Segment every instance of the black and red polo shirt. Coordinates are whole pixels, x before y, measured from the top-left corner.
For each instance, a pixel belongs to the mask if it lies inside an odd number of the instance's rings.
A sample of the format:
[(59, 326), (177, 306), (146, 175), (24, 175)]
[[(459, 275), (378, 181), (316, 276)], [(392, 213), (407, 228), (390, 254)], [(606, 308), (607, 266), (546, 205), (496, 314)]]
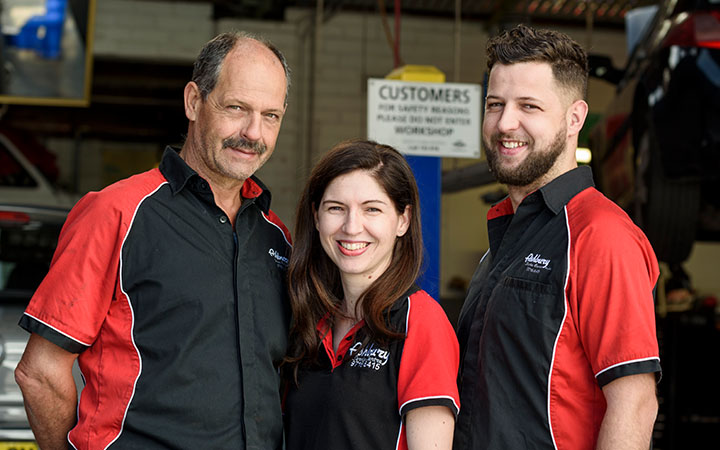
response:
[(623, 211), (594, 188), (590, 168), (580, 167), (562, 175), (525, 198), (514, 213), (508, 198), (488, 212), (489, 249), (474, 274), (459, 321), (458, 330), (462, 359), (459, 381), (463, 408), (457, 420), (454, 448), (464, 450), (503, 449), (525, 449), (594, 450), (606, 403), (601, 388), (618, 377), (660, 371), (654, 312), (654, 289), (659, 273), (656, 259), (648, 240)]
[(337, 355), (333, 350), (332, 333), (324, 319), (319, 322), (318, 331), (323, 337), (319, 366), (299, 370), (299, 387), (292, 386), (287, 395), (285, 406), (287, 450), (350, 449), (365, 450), (407, 449), (403, 417), (414, 408), (439, 405), (448, 407), (457, 416), (459, 405), (456, 378), (459, 361), (457, 340), (453, 329), (440, 305), (424, 291), (413, 288), (407, 295), (395, 302), (391, 309), (389, 324), (406, 336), (405, 340), (396, 340), (383, 347), (372, 341), (364, 346), (362, 341), (364, 321), (357, 324), (339, 345)]
[(62, 231), (49, 274), (34, 295), (20, 323), (26, 330), (39, 334), (67, 350), (80, 353), (78, 361), (86, 383), (79, 404), (77, 425), (69, 433), (70, 444), (77, 449), (131, 448), (154, 449), (229, 448), (238, 449), (281, 449), (283, 437), (277, 366), (285, 353), (289, 312), (284, 280), (290, 249), (288, 231), (270, 209), (270, 192), (255, 178), (248, 179), (242, 188), (243, 203), (234, 228), (222, 210), (216, 205), (209, 184), (188, 167), (173, 148), (167, 148), (159, 167), (84, 196), (71, 212)]

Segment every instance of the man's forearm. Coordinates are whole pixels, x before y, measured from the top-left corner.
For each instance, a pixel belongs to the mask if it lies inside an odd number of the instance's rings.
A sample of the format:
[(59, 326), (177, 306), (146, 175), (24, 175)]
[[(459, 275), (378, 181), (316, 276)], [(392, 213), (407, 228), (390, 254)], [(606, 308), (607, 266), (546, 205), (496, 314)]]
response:
[(72, 373), (72, 365), (77, 355), (69, 353), (33, 333), (15, 372), (15, 378), (22, 392), (29, 421), (36, 439), (41, 449), (45, 450), (68, 449), (67, 434), (76, 422), (77, 398), (77, 391)]
[(600, 430), (596, 450), (649, 450), (653, 426), (656, 419), (658, 407), (655, 391), (655, 380), (653, 374), (640, 374), (620, 378), (610, 383), (603, 389), (608, 405)]
[(70, 399), (48, 392), (48, 396), (38, 393), (36, 400), (36, 394), (25, 394), (25, 408), (27, 412), (29, 421), (37, 442), (42, 450), (68, 449), (67, 434), (75, 424), (77, 403), (76, 397)]

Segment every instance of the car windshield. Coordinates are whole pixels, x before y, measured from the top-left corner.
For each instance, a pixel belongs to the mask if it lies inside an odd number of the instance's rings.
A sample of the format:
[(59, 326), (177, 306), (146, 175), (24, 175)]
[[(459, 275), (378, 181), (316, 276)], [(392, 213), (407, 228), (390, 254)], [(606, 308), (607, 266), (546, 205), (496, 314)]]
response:
[(716, 9), (720, 9), (720, 0), (678, 0), (675, 6), (674, 11), (674, 15), (683, 11), (705, 10)]
[(6, 146), (4, 140), (0, 139), (0, 186), (15, 187), (33, 187), (38, 186), (36, 182), (27, 170), (25, 170), (18, 160), (14, 157)]
[(18, 208), (12, 209), (0, 209), (0, 303), (17, 302), (27, 302), (42, 280), (47, 273), (57, 241), (64, 217), (65, 212), (55, 211), (39, 213), (35, 211)]

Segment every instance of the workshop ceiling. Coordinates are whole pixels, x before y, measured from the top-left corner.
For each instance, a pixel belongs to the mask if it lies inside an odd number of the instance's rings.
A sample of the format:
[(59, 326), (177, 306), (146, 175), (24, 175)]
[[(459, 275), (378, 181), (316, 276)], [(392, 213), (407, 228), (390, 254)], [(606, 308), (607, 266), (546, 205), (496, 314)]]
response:
[[(585, 23), (591, 16), (594, 26), (620, 27), (624, 26), (624, 16), (627, 11), (635, 7), (659, 3), (657, 0), (461, 0), (404, 0), (400, 1), (402, 14), (423, 15), (439, 17), (455, 17), (456, 3), (460, 4), (461, 16), (463, 20), (484, 20), (490, 23), (510, 21), (521, 19), (528, 22), (574, 24)], [(318, 0), (210, 0), (215, 5), (216, 15), (220, 17), (239, 16), (273, 20), (282, 20), (285, 8), (292, 6), (316, 8)], [(384, 7), (388, 12), (392, 12), (395, 6), (395, 0), (324, 0), (322, 3), (327, 15), (340, 11), (372, 11)]]
[[(191, 74), (192, 67), (188, 64), (172, 64), (161, 62), (127, 60), (110, 58), (95, 58), (91, 108), (78, 108), (14, 105), (3, 115), (3, 123), (8, 126), (24, 129), (37, 135), (92, 137), (109, 139), (172, 142), (186, 130), (186, 123), (182, 106), (182, 91)], [(585, 27), (591, 17), (594, 28), (609, 27), (621, 31), (624, 26), (624, 15), (629, 9), (658, 2), (641, 0), (460, 0), (461, 20), (482, 22), (490, 32), (521, 22), (545, 26), (562, 25)], [(215, 18), (232, 17), (260, 20), (283, 20), (287, 7), (316, 8), (318, 0), (183, 0), (213, 4)], [(384, 8), (388, 16), (393, 16), (395, 0), (323, 0), (324, 18), (330, 20), (335, 14), (354, 11), (372, 14)], [(452, 19), (455, 15), (456, 0), (402, 0), (401, 14)]]

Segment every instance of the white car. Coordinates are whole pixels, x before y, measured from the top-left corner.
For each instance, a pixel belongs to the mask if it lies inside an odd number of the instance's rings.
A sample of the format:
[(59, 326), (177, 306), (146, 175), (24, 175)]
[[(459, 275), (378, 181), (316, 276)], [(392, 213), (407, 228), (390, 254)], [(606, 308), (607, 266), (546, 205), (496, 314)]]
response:
[(28, 423), (21, 392), (14, 379), (14, 371), (30, 335), (18, 326), (18, 321), (34, 291), (47, 272), (61, 228), (74, 201), (72, 196), (58, 192), (42, 174), (24, 156), (11, 140), (4, 134), (0, 134), (0, 450), (38, 450)]
[(64, 207), (69, 209), (76, 202), (77, 198), (54, 187), (47, 179), (24, 155), (17, 145), (14, 138), (0, 130), (0, 203), (7, 204)]

